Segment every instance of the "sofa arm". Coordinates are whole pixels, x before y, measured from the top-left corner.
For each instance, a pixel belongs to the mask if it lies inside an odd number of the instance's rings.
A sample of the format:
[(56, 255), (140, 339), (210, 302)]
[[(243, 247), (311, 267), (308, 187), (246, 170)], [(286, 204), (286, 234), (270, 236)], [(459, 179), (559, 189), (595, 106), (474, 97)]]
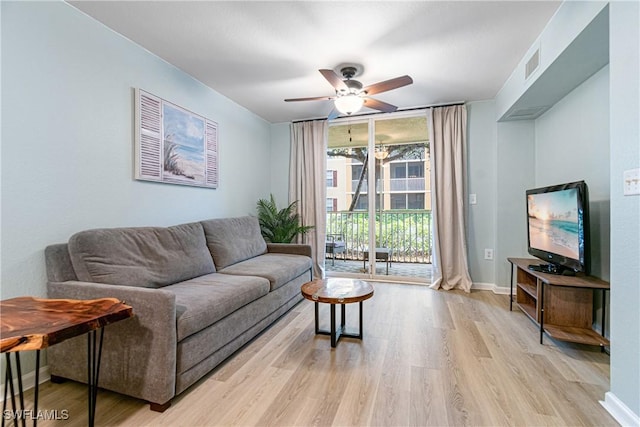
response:
[[(159, 404), (167, 403), (175, 394), (177, 338), (176, 329), (176, 309), (175, 294), (159, 289), (112, 285), (77, 281), (47, 282), (49, 298), (90, 299), (110, 297), (118, 298), (133, 308), (134, 317), (110, 325), (105, 328), (99, 386), (111, 390)], [(51, 374), (61, 377), (86, 382), (86, 337), (77, 337), (51, 347), (48, 351), (48, 361)]]
[(301, 244), (279, 243), (267, 243), (267, 251), (270, 253), (280, 253), (302, 255), (312, 257), (311, 245), (305, 244)]

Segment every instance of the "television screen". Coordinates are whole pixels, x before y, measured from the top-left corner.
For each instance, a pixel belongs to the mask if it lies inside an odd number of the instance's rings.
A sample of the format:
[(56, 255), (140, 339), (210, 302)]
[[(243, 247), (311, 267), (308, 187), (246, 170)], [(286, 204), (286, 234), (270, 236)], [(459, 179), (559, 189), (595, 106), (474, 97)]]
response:
[(527, 198), (528, 250), (530, 254), (551, 263), (546, 271), (551, 272), (562, 273), (564, 269), (570, 269), (576, 272), (587, 272), (588, 268), (588, 217), (588, 198), (586, 182), (581, 181), (571, 183), (533, 189), (526, 192)]
[(530, 247), (550, 252), (574, 259), (580, 259), (579, 247), (580, 243), (577, 195), (576, 188), (553, 192), (537, 194), (529, 194), (528, 199), (529, 225), (529, 237)]

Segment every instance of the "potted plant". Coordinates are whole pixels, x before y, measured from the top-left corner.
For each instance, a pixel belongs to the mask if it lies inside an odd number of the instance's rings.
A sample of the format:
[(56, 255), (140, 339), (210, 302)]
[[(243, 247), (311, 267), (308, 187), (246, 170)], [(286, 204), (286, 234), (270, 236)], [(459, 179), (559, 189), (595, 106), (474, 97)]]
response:
[(288, 207), (278, 210), (273, 194), (271, 194), (269, 200), (265, 199), (260, 199), (257, 203), (257, 208), (258, 218), (262, 234), (266, 242), (275, 243), (291, 243), (299, 234), (303, 234), (314, 228), (313, 226), (305, 226), (300, 224), (300, 218), (295, 209), (297, 201), (292, 202)]

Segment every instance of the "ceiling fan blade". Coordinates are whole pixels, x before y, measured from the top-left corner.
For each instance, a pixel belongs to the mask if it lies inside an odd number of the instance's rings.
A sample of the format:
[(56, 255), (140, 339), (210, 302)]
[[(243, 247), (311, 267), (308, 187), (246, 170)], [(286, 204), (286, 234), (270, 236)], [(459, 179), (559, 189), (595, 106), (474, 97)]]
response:
[(298, 98), (286, 99), (283, 101), (287, 102), (306, 101), (326, 100), (330, 100), (335, 99), (335, 96), (320, 96), (318, 97), (312, 97)]
[(334, 107), (328, 115), (327, 120), (332, 120), (336, 118), (340, 115), (340, 112), (335, 108)]
[(370, 85), (364, 88), (363, 91), (367, 93), (367, 95), (371, 95), (387, 91), (405, 86), (414, 83), (411, 77), (407, 75), (403, 76)]
[(375, 109), (380, 111), (388, 113), (396, 111), (398, 107), (394, 105), (390, 104), (371, 98), (364, 98), (364, 105), (369, 108)]
[(320, 69), (319, 71), (332, 86), (338, 91), (342, 90), (347, 92), (349, 89), (339, 75), (332, 70), (328, 69)]

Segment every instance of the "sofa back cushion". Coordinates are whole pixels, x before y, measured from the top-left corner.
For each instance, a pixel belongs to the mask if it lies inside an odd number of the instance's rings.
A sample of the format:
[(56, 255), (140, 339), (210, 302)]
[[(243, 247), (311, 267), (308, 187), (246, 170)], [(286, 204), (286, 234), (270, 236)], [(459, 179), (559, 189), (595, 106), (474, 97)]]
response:
[(215, 267), (207, 248), (201, 223), (190, 223), (169, 227), (144, 227), (101, 229), (82, 231), (72, 236), (69, 241), (69, 251), (74, 269), (79, 280), (109, 284), (154, 288), (158, 288), (206, 274), (215, 272)]
[(214, 219), (202, 221), (207, 244), (208, 247), (217, 269), (221, 269), (234, 264), (266, 253), (267, 247), (265, 240), (262, 236), (259, 224), (258, 219), (254, 217), (246, 216), (245, 217)]

